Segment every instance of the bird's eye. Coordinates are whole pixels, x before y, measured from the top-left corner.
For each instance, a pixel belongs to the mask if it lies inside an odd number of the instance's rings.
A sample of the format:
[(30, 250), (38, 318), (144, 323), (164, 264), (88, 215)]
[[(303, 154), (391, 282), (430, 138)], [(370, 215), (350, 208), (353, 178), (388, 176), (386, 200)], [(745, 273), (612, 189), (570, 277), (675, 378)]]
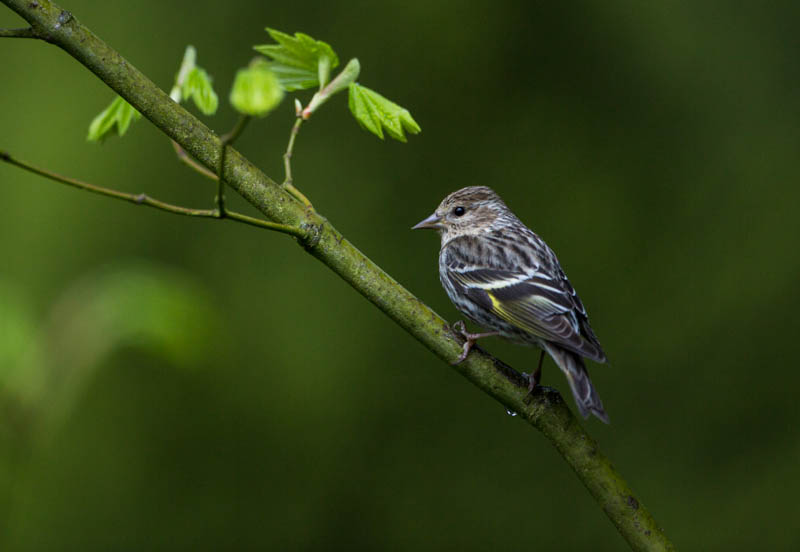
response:
[(465, 208), (462, 206), (458, 206), (453, 209), (453, 214), (458, 217), (462, 216), (465, 212)]

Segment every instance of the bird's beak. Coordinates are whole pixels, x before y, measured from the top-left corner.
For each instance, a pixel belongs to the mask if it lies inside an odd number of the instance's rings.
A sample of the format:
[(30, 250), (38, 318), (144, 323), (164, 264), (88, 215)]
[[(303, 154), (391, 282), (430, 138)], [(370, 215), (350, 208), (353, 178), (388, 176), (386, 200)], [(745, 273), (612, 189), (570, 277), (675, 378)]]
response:
[(441, 223), (441, 220), (438, 215), (434, 213), (411, 228), (412, 229), (442, 229), (443, 227)]

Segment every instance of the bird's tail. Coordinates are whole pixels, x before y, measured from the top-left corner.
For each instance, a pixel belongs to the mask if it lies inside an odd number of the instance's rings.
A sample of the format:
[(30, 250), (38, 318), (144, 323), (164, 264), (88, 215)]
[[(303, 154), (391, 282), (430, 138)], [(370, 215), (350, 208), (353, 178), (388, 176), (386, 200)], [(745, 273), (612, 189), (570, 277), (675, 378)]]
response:
[(564, 373), (569, 383), (577, 406), (580, 413), (584, 418), (588, 418), (589, 414), (593, 414), (607, 425), (610, 421), (603, 407), (602, 401), (593, 386), (582, 358), (578, 355), (550, 343), (544, 343), (545, 349)]

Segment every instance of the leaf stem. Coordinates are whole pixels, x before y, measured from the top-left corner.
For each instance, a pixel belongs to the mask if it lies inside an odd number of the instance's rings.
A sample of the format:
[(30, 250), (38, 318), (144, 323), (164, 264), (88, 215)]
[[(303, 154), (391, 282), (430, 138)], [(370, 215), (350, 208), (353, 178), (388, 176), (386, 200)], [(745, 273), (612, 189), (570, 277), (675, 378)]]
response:
[(283, 186), (289, 193), (299, 201), (304, 204), (306, 208), (313, 209), (312, 205), (308, 198), (293, 185), (293, 181), (291, 163), (295, 141), (304, 119), (299, 114), (291, 130), (286, 152), (283, 156), (285, 175)]
[[(133, 194), (99, 186), (52, 172), (15, 158), (6, 152), (0, 150), (0, 160), (35, 174), (66, 185), (93, 193), (117, 199), (138, 205), (143, 205), (175, 214), (195, 217), (220, 219), (217, 209), (193, 209), (172, 204), (152, 198), (145, 194)], [(228, 210), (225, 216), (235, 221), (254, 226), (291, 235), (301, 240), (306, 240), (308, 236), (306, 231), (298, 227), (266, 221)]]

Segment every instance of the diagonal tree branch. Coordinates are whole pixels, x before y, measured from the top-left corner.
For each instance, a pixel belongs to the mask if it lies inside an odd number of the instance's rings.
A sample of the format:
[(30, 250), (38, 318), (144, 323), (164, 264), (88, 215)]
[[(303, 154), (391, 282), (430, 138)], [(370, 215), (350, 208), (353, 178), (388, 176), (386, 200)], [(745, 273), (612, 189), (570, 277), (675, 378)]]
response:
[[(228, 147), (223, 180), (269, 218), (281, 224), (302, 228), (308, 234), (298, 240), (305, 248), (439, 357), (448, 362), (455, 360), (461, 352), (461, 342), (444, 320), (383, 271), (348, 241), (324, 218), (295, 200), (284, 188), (269, 178), (233, 148)], [(556, 390), (540, 388), (526, 404), (527, 381), (513, 369), (476, 348), (471, 355), (454, 368), (478, 387), (541, 431), (556, 447), (634, 550), (674, 550), (673, 546), (644, 506), (575, 418)], [(69, 13), (48, 0), (0, 0), (28, 21), (37, 36), (61, 48), (85, 66), (202, 164), (213, 171), (219, 166), (220, 139), (207, 127), (179, 105)]]

